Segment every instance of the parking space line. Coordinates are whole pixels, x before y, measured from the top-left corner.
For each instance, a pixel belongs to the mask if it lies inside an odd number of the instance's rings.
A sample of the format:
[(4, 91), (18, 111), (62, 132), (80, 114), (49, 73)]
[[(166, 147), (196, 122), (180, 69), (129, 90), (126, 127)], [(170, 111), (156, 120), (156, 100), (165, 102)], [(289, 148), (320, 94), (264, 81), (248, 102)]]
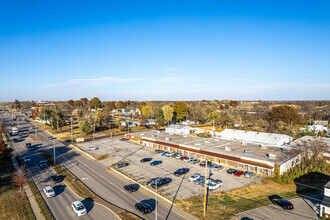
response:
[(174, 198), (173, 197), (178, 195), (184, 192), (185, 191), (180, 190), (182, 191), (180, 191), (176, 194), (169, 195), (170, 198)]
[(177, 188), (174, 188), (167, 191), (161, 193), (165, 194), (172, 191), (177, 190)]

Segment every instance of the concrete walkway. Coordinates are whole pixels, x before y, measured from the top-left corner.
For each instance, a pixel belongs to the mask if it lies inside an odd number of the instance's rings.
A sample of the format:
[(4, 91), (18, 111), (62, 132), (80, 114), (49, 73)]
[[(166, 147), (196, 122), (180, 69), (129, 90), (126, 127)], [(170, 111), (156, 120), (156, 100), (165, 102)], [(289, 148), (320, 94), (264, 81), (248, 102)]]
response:
[[(32, 208), (35, 216), (37, 220), (43, 220), (45, 219), (43, 215), (42, 216), (41, 211), (37, 202), (36, 201), (34, 196), (28, 184), (26, 184), (23, 188), (26, 194)], [(20, 168), (15, 157), (12, 157), (12, 162), (16, 171), (18, 171)]]

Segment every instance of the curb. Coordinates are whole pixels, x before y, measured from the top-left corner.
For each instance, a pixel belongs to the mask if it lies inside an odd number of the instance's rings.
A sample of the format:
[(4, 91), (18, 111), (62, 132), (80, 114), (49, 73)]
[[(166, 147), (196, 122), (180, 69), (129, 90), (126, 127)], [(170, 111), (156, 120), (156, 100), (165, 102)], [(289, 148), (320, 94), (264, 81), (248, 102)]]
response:
[(68, 146), (75, 149), (84, 154), (95, 161), (95, 158), (89, 154), (80, 149), (78, 149), (80, 148), (73, 145), (74, 144), (69, 144)]

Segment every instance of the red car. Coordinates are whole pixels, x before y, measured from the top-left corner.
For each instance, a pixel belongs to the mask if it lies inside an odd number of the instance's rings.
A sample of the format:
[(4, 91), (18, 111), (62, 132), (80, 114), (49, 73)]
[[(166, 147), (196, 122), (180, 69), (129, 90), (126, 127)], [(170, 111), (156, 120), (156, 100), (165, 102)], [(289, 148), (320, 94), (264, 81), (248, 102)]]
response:
[(179, 159), (182, 160), (187, 159), (187, 157), (185, 156), (183, 156)]
[(236, 176), (240, 176), (244, 174), (244, 172), (239, 170), (236, 170), (234, 174)]

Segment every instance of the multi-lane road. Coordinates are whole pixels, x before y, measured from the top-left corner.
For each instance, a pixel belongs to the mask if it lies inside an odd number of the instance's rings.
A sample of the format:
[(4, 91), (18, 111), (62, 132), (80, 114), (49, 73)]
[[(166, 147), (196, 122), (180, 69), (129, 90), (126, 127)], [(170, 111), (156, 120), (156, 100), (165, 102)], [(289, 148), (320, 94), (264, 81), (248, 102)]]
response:
[[(143, 215), (139, 212), (135, 210), (135, 204), (143, 200), (154, 202), (154, 198), (150, 198), (138, 191), (131, 194), (123, 189), (124, 182), (109, 173), (104, 165), (98, 162), (89, 160), (57, 140), (55, 149), (56, 159), (74, 174), (92, 190), (101, 197), (107, 201), (121, 208), (129, 211), (145, 219), (155, 219), (155, 211), (147, 215)], [(70, 219), (76, 217), (70, 207), (72, 202), (78, 198), (62, 183), (56, 189), (61, 193), (56, 197), (46, 200), (46, 201), (56, 219)], [(38, 163), (41, 159), (37, 151), (29, 152), (25, 150), (25, 140), (14, 144), (21, 157), (31, 153), (32, 162), (27, 166), (37, 184), (39, 189), (48, 184), (49, 178), (52, 174), (52, 170), (49, 168), (42, 170), (38, 167)], [(97, 205), (93, 205), (90, 201), (84, 201), (89, 207), (89, 212), (84, 218), (99, 219), (115, 219), (112, 213), (106, 209)], [(40, 143), (42, 149), (46, 150), (53, 156), (53, 140), (47, 139), (50, 135), (38, 128), (38, 137), (43, 141), (34, 142), (29, 138), (25, 138), (27, 142), (32, 142), (34, 145)], [(159, 204), (158, 207), (158, 219), (185, 219), (178, 214)], [(20, 129), (25, 130), (25, 134), (34, 134), (35, 131), (29, 131), (29, 127), (33, 125), (28, 122), (20, 122)], [(8, 113), (2, 113), (3, 120), (8, 126), (12, 117)]]

